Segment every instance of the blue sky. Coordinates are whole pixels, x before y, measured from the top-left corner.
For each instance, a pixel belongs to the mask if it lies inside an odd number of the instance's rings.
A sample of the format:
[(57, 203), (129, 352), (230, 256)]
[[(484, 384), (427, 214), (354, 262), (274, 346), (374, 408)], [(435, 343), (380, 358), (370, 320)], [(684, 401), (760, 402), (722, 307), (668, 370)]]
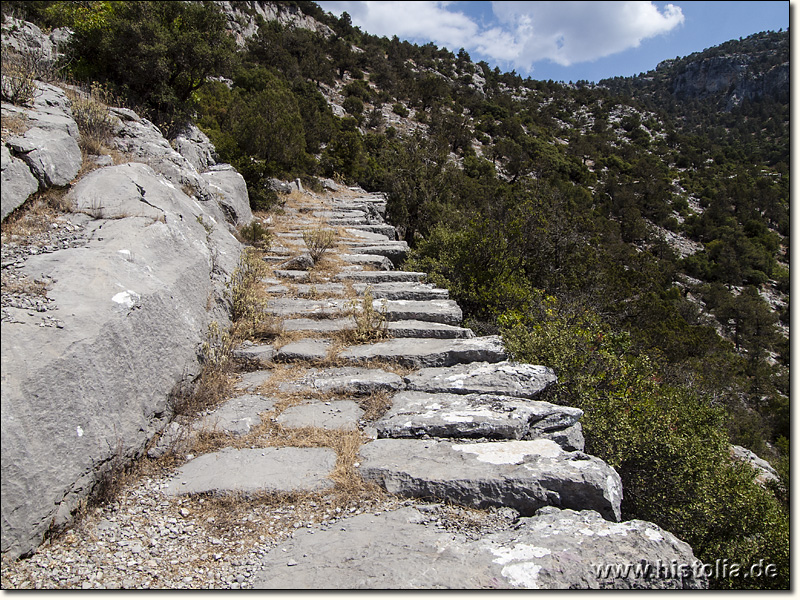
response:
[(456, 52), (463, 46), (475, 62), (482, 60), (505, 71), (515, 70), (522, 76), (560, 81), (599, 80), (607, 77), (636, 75), (654, 68), (662, 60), (690, 54), (729, 40), (768, 30), (788, 29), (790, 21), (790, 1), (688, 1), (674, 0), (670, 2), (528, 2), (524, 1), (388, 2), (328, 1), (317, 2), (323, 9), (337, 15), (347, 10), (355, 24), (368, 33), (402, 39), (421, 44), (432, 42)]

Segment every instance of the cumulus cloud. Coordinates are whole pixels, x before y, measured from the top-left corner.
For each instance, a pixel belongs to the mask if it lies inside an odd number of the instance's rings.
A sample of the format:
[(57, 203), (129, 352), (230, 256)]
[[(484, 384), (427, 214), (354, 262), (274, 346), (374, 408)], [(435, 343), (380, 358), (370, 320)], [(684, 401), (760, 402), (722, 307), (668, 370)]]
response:
[(506, 1), (492, 3), (494, 13), (502, 28), (511, 34), (519, 51), (512, 61), (517, 66), (528, 68), (535, 62), (547, 59), (564, 66), (593, 60), (639, 46), (642, 40), (666, 33), (683, 23), (684, 17), (681, 8), (669, 3), (662, 11), (653, 3), (645, 1), (582, 1), (560, 2)]
[(345, 11), (349, 13), (355, 25), (372, 34), (424, 42), (430, 41), (454, 51), (461, 48), (524, 70), (530, 70), (536, 61), (549, 60), (564, 66), (597, 59), (639, 46), (643, 40), (666, 33), (683, 23), (684, 16), (680, 7), (668, 3), (662, 10), (651, 1), (510, 1), (492, 2), (495, 23), (480, 24), (454, 7), (451, 2), (435, 1), (397, 2), (359, 1), (321, 1), (320, 7), (337, 15)]
[(369, 33), (390, 38), (395, 35), (402, 39), (426, 43), (430, 41), (453, 50), (469, 46), (473, 38), (478, 34), (479, 28), (475, 22), (461, 12), (448, 9), (451, 2), (439, 1), (393, 2), (370, 1), (323, 1), (318, 4), (325, 10), (337, 15), (346, 12), (350, 15), (354, 24)]

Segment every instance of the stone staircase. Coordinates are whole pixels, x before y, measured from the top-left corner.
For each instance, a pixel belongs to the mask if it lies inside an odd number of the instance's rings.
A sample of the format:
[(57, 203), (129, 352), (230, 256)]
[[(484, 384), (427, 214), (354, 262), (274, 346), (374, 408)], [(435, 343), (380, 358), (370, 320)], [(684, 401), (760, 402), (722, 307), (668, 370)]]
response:
[[(234, 354), (245, 368), (235, 386), (236, 394), (197, 425), (232, 438), (257, 432), (267, 423), (284, 431), (338, 431), (359, 442), (356, 461), (346, 467), (366, 487), (375, 486), (403, 502), (393, 510), (364, 514), (303, 530), (265, 554), (261, 569), (249, 580), (252, 588), (569, 588), (704, 587), (702, 578), (596, 574), (597, 565), (624, 563), (693, 563), (692, 548), (649, 522), (621, 522), (622, 483), (616, 471), (600, 459), (585, 454), (579, 409), (554, 405), (538, 398), (557, 378), (550, 368), (511, 362), (498, 336), (479, 337), (461, 325), (462, 312), (446, 291), (424, 282), (426, 274), (393, 270), (409, 250), (385, 221), (385, 198), (349, 188), (329, 200), (310, 195), (294, 199), (274, 221), (275, 241), (266, 259), (273, 273), (263, 281), (268, 313), (281, 333), (274, 344), (247, 342)], [(178, 469), (163, 490), (168, 497), (252, 492), (335, 494), (337, 449), (272, 443), (262, 447), (228, 447), (194, 457)], [(445, 528), (430, 515), (451, 505), (514, 516), (505, 525), (479, 534)], [(359, 311), (369, 310), (367, 293), (374, 313), (382, 316), (387, 339), (363, 344), (345, 343)], [(321, 227), (337, 230), (339, 244), (310, 269), (302, 232)]]

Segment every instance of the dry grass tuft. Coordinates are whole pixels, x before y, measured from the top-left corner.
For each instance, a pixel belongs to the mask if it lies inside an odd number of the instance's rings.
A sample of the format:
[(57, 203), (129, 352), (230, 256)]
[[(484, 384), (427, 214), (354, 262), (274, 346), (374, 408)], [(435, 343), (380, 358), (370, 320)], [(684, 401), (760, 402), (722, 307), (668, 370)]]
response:
[(0, 227), (2, 234), (2, 242), (7, 243), (17, 238), (27, 238), (50, 231), (52, 226), (57, 220), (59, 216), (72, 211), (72, 207), (66, 199), (67, 188), (48, 188), (32, 195), (26, 202), (7, 217)]
[(392, 401), (389, 392), (385, 391), (378, 391), (357, 399), (358, 404), (365, 412), (363, 419), (370, 422), (378, 421), (392, 406)]

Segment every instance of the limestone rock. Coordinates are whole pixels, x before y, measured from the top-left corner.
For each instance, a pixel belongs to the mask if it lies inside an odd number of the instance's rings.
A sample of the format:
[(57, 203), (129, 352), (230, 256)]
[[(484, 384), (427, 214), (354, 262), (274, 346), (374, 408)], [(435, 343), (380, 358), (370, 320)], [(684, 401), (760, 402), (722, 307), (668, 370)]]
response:
[(273, 410), (276, 400), (262, 396), (249, 394), (235, 397), (227, 401), (204, 418), (196, 425), (200, 429), (222, 432), (237, 436), (247, 434), (255, 427), (262, 423), (261, 414)]
[(82, 157), (80, 148), (76, 140), (67, 133), (62, 131), (48, 131), (34, 126), (22, 136), (11, 137), (7, 142), (17, 156), (23, 160), (42, 185), (46, 187), (67, 185), (78, 173), (82, 164)]
[(168, 495), (178, 495), (194, 493), (255, 492), (265, 491), (272, 492), (321, 491), (334, 486), (329, 476), (335, 466), (337, 454), (330, 448), (320, 448), (271, 447), (239, 450), (232, 448), (225, 448), (218, 452), (203, 455), (192, 460), (181, 467), (163, 491)]
[(249, 202), (249, 197), (245, 180), (242, 176), (229, 165), (224, 164), (211, 166), (208, 171), (201, 173), (201, 177), (208, 183), (210, 190), (223, 212), (227, 221), (236, 227), (248, 224), (253, 217)]
[(530, 515), (543, 506), (595, 510), (608, 520), (619, 521), (621, 517), (622, 484), (618, 474), (602, 461), (581, 452), (566, 452), (552, 440), (512, 441), (471, 443), (456, 443), (433, 440), (377, 439), (361, 447), (362, 462), (359, 469), (365, 479), (376, 482), (392, 494), (450, 502), (477, 508), (496, 506), (510, 507), (525, 515)]
[(217, 156), (216, 151), (208, 136), (204, 133), (195, 125), (189, 125), (184, 130), (177, 134), (173, 142), (176, 151), (180, 154), (193, 166), (195, 170), (201, 173), (208, 170), (217, 163)]
[[(695, 558), (689, 546), (651, 523), (640, 521), (610, 523), (592, 511), (543, 509), (534, 516), (520, 520), (518, 526), (471, 539), (464, 534), (436, 527), (424, 506), (406, 507), (379, 515), (365, 514), (342, 520), (333, 527), (300, 532), (266, 554), (261, 570), (254, 574), (253, 587), (259, 589), (575, 589), (705, 589), (709, 583), (703, 578), (660, 576), (655, 574), (659, 565), (670, 576), (671, 565), (694, 564)], [(651, 565), (651, 577), (638, 576), (631, 568), (626, 575), (597, 572), (604, 564)]]
[(583, 413), (580, 409), (558, 406), (548, 403), (499, 395), (481, 394), (460, 395), (452, 394), (433, 394), (424, 392), (406, 391), (394, 395), (392, 399), (393, 407), (375, 424), (380, 438), (413, 438), (423, 436), (446, 438), (533, 439), (552, 431), (565, 429), (577, 423)]
[(418, 368), (437, 366), (449, 366), (460, 363), (479, 362), (498, 362), (508, 359), (499, 336), (486, 336), (467, 339), (436, 339), (402, 338), (348, 348), (339, 354), (337, 358), (353, 363), (360, 363), (375, 360), (384, 360)]
[(558, 380), (552, 369), (542, 366), (503, 361), (498, 363), (471, 363), (442, 368), (427, 368), (408, 375), (405, 379), (410, 390), (414, 390), (437, 393), (472, 394), (493, 393), (526, 398), (535, 398)]
[(59, 328), (41, 327), (42, 315), (18, 311), (14, 321), (2, 321), (2, 553), (17, 557), (36, 548), (49, 526), (63, 527), (114, 460), (124, 462), (142, 454), (149, 440), (165, 426), (172, 412), (167, 400), (177, 385), (191, 382), (200, 370), (198, 354), (210, 321), (228, 322), (224, 285), (237, 263), (241, 246), (225, 228), (216, 227), (210, 232), (198, 221), (213, 222), (200, 204), (165, 181), (145, 164), (98, 168), (73, 186), (68, 197), (92, 218), (79, 213), (68, 217), (85, 235), (85, 245), (29, 257), (19, 271), (32, 278), (49, 280), (47, 316), (64, 324)]
[(747, 463), (757, 471), (756, 481), (762, 484), (769, 482), (776, 482), (780, 480), (777, 472), (773, 466), (765, 460), (761, 458), (753, 452), (741, 446), (731, 445), (731, 454), (734, 459)]
[(289, 428), (314, 427), (330, 430), (342, 429), (347, 430), (358, 430), (358, 422), (365, 413), (353, 400), (341, 400), (339, 401), (317, 402), (309, 402), (287, 408), (276, 419), (279, 424)]
[(1, 203), (0, 219), (5, 219), (7, 215), (23, 204), (30, 195), (37, 191), (40, 184), (23, 161), (12, 156), (5, 144), (0, 145), (2, 177), (0, 188), (0, 192), (2, 199)]
[(366, 395), (381, 391), (397, 391), (404, 388), (404, 383), (401, 377), (393, 373), (379, 369), (372, 369), (353, 367), (341, 367), (343, 368), (320, 369), (312, 369), (296, 381), (284, 383), (279, 386), (280, 391), (285, 392), (301, 391), (307, 387), (317, 392), (353, 395)]

